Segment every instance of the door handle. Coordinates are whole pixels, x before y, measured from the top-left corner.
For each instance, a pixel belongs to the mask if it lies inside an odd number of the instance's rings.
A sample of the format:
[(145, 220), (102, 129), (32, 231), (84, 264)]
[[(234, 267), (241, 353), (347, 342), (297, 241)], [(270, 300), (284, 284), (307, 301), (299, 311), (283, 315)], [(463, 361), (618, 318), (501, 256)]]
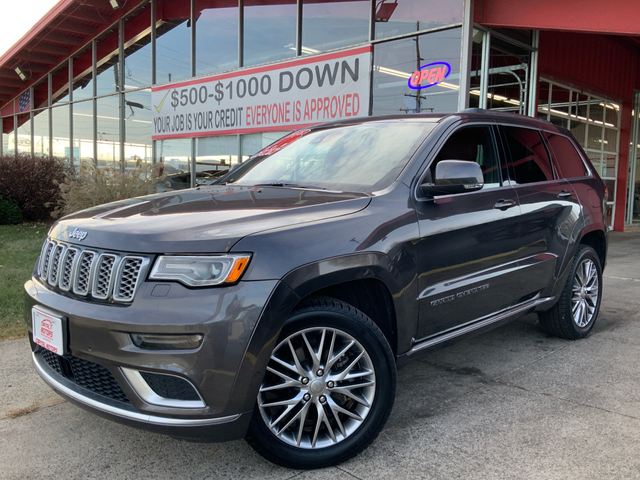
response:
[(494, 206), (494, 208), (504, 211), (508, 209), (516, 206), (517, 204), (515, 201), (511, 200), (499, 200)]
[(562, 190), (557, 196), (559, 198), (568, 198), (572, 196), (572, 193), (566, 190)]

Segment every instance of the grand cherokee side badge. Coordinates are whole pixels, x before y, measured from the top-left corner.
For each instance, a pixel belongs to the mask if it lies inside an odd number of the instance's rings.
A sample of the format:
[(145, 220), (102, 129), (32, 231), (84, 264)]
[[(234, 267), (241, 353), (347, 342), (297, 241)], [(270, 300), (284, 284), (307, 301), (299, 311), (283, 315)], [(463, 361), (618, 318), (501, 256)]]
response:
[(75, 238), (79, 240), (80, 241), (84, 240), (87, 236), (89, 232), (82, 231), (77, 228), (67, 236), (71, 239)]

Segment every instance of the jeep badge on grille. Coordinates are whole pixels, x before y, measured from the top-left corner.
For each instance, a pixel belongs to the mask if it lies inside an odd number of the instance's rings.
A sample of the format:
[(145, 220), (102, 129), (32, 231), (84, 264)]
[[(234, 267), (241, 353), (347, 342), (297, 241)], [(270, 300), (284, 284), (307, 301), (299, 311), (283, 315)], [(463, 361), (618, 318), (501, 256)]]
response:
[(87, 237), (88, 233), (84, 231), (80, 231), (77, 227), (73, 232), (68, 235), (69, 239), (71, 239), (75, 238), (81, 241), (85, 239)]

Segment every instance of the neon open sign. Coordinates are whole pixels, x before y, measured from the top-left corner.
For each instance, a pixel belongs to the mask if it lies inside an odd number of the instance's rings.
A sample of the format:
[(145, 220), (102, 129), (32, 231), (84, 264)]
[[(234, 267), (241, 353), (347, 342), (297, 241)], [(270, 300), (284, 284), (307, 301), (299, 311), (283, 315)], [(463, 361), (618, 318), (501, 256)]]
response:
[(434, 86), (441, 82), (451, 74), (451, 65), (445, 62), (435, 62), (421, 67), (411, 75), (408, 81), (408, 85), (410, 88), (418, 90)]

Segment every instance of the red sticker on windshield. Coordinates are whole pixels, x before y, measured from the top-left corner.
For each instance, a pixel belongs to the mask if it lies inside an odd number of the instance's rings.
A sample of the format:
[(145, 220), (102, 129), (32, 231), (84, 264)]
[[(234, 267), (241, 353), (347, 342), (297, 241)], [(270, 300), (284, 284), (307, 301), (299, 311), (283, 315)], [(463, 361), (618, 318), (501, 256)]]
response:
[(310, 131), (309, 129), (294, 132), (284, 137), (272, 144), (259, 151), (258, 153), (254, 154), (251, 158), (260, 156), (264, 156), (271, 155), (282, 149), (288, 145), (292, 143)]

